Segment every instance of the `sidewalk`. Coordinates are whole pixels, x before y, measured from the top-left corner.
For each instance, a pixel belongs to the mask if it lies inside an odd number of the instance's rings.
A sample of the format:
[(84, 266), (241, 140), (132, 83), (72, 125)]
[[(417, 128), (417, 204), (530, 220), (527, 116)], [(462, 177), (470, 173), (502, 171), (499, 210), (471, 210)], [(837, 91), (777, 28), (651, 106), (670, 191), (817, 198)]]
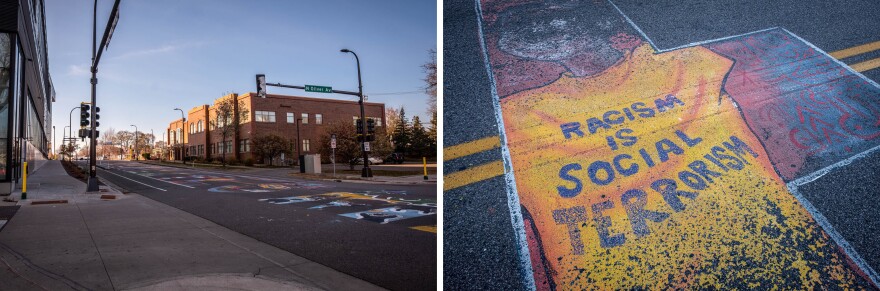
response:
[[(188, 213), (136, 194), (122, 194), (111, 188), (102, 189), (102, 193), (85, 193), (85, 184), (67, 175), (59, 161), (51, 161), (28, 179), (28, 199), (17, 203), (22, 206), (0, 232), (0, 289), (27, 290), (179, 290), (202, 289), (300, 290), (373, 290), (379, 287), (240, 234)], [(30, 203), (49, 200), (61, 200), (67, 203), (35, 204)], [(101, 195), (113, 195), (115, 199), (101, 199)], [(8, 197), (19, 199), (20, 191)]]

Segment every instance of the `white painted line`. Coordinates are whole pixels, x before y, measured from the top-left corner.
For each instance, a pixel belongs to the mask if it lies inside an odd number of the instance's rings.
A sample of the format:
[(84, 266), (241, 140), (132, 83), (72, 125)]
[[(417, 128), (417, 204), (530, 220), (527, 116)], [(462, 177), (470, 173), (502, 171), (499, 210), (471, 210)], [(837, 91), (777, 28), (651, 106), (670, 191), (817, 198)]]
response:
[(169, 181), (158, 179), (151, 177), (135, 173), (136, 172), (127, 171), (123, 171), (125, 172), (143, 177), (159, 181), (163, 182), (168, 183), (179, 186), (194, 189), (194, 187)]
[(789, 191), (803, 206), (812, 215), (815, 220), (822, 228), (844, 251), (856, 265), (864, 271), (875, 286), (880, 286), (880, 278), (875, 270), (872, 269), (862, 258), (843, 236), (839, 234), (833, 226), (822, 213), (811, 204), (806, 198), (801, 195), (797, 188), (799, 186), (792, 183), (787, 184)]
[(778, 27), (771, 27), (773, 28), (768, 28), (741, 34), (730, 36), (720, 38), (701, 41), (688, 44), (668, 49), (663, 49), (658, 52), (667, 52), (689, 47), (698, 46), (715, 42), (722, 41), (734, 38), (755, 34), (772, 30), (777, 29), (781, 29)]
[(511, 219), (514, 235), (519, 245), (519, 250), (518, 250), (523, 279), (528, 290), (536, 290), (536, 285), (534, 279), (534, 273), (525, 232), (525, 227), (522, 216), (520, 203), (516, 186), (510, 154), (507, 146), (507, 142), (500, 104), (500, 99), (498, 95), (493, 72), (489, 60), (488, 51), (483, 31), (482, 12), (480, 0), (475, 0), (476, 6), (479, 41), (483, 51), (484, 63), (490, 83), (491, 93), (495, 116), (498, 127), (501, 144), (502, 159), (504, 163), (505, 171), (504, 177), (505, 177), (509, 211), (511, 215)]
[(622, 11), (616, 4), (611, 1), (613, 0), (608, 0), (608, 1), (625, 19), (634, 29), (636, 29), (639, 34), (641, 34), (644, 39), (653, 47), (656, 52), (662, 52), (654, 43), (626, 14), (625, 15)]
[(159, 190), (168, 192), (167, 191), (167, 190), (150, 185), (133, 179), (116, 174), (109, 171), (102, 171), (102, 173), (107, 173), (126, 179), (140, 184)]
[(877, 147), (872, 148), (843, 160), (816, 171), (810, 174), (797, 179), (787, 183), (791, 185), (800, 186), (812, 182), (828, 173), (834, 169), (848, 165), (856, 160), (864, 157), (879, 150), (880, 150), (880, 146), (875, 146)]

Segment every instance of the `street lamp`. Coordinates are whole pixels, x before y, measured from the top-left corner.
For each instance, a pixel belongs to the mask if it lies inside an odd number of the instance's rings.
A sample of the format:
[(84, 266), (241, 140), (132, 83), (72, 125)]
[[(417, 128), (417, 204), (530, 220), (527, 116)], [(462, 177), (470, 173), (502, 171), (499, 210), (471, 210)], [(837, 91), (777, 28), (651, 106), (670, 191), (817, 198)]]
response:
[(356, 59), (357, 69), (358, 73), (359, 91), (358, 91), (360, 110), (360, 118), (362, 122), (362, 132), (364, 133), (362, 143), (361, 141), (363, 156), (363, 160), (364, 166), (362, 170), (362, 177), (372, 177), (372, 173), (369, 164), (369, 154), (366, 148), (366, 133), (367, 131), (366, 126), (366, 122), (364, 108), (364, 97), (362, 87), (361, 73), (360, 70), (359, 59), (356, 53), (348, 49), (341, 49), (340, 52), (345, 53), (350, 53), (354, 55)]
[[(181, 130), (183, 137), (182, 136), (183, 144), (183, 145), (181, 149), (181, 155), (185, 157), (186, 147), (186, 119), (183, 110), (179, 108), (175, 108), (174, 110), (177, 110), (181, 112), (182, 122), (182, 127), (183, 129)], [(184, 163), (185, 165), (185, 158), (184, 160), (182, 156), (182, 159), (181, 159)]]
[(136, 160), (139, 160), (139, 156), (138, 139), (138, 130), (136, 125), (131, 125), (129, 126), (135, 127), (135, 148)]

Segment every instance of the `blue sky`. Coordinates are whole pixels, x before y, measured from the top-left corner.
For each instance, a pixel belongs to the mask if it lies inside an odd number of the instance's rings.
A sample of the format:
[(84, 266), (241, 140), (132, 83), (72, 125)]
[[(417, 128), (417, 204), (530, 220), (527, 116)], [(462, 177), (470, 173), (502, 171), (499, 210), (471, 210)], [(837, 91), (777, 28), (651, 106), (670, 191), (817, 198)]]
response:
[[(255, 91), (254, 75), (262, 72), (270, 83), (325, 85), (341, 90), (357, 91), (357, 74), (354, 56), (338, 52), (343, 47), (356, 52), (360, 58), (365, 93), (371, 102), (381, 102), (394, 107), (405, 106), (408, 118), (418, 114), (423, 121), (429, 120), (422, 65), (429, 60), (428, 50), (437, 48), (437, 14), (435, 1), (288, 1), (236, 0), (123, 0), (120, 6), (120, 19), (112, 39), (99, 64), (97, 103), (101, 109), (100, 130), (112, 127), (118, 130), (134, 130), (128, 125), (135, 124), (140, 131), (149, 133), (152, 128), (158, 140), (170, 121), (181, 118), (175, 107), (187, 110), (197, 105), (206, 104), (228, 92), (242, 93)], [(58, 142), (62, 137), (61, 130), (68, 125), (68, 113), (81, 102), (90, 100), (89, 71), (93, 1), (79, 0), (45, 0), (50, 70), (57, 94), (53, 109)], [(357, 100), (354, 96), (333, 94), (307, 93), (301, 90), (269, 87), (269, 93), (349, 100)], [(113, 4), (113, 0), (98, 0), (98, 36), (99, 42)], [(79, 114), (74, 110), (75, 132)], [(385, 96), (384, 93), (412, 92)]]

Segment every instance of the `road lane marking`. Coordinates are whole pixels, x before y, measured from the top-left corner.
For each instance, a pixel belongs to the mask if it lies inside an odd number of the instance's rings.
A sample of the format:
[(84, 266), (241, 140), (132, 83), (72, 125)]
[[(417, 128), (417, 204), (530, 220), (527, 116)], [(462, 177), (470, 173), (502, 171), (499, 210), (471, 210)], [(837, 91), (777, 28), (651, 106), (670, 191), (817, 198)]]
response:
[(151, 177), (143, 175), (128, 171), (125, 171), (125, 172), (143, 177), (155, 180), (172, 184), (179, 186), (186, 187), (192, 189), (196, 188), (194, 187), (185, 185), (169, 181), (158, 179)]
[(829, 53), (831, 56), (837, 59), (841, 59), (858, 55), (880, 49), (880, 40), (875, 42), (869, 43)]
[(168, 192), (167, 191), (167, 190), (150, 185), (133, 179), (117, 174), (113, 173), (109, 171), (103, 171), (101, 172), (107, 173), (126, 179), (134, 182), (140, 184), (159, 190)]
[(443, 159), (446, 161), (469, 155), (500, 147), (500, 140), (498, 136), (491, 136), (488, 137), (444, 148), (443, 153)]
[(478, 182), (502, 175), (504, 174), (504, 168), (501, 160), (497, 160), (492, 162), (445, 175), (444, 176), (444, 191), (446, 191), (470, 184)]
[(874, 69), (880, 67), (880, 58), (877, 58), (862, 62), (861, 62), (851, 65), (851, 67), (855, 70), (859, 72), (862, 72)]
[(435, 233), (436, 235), (437, 230), (437, 226), (435, 225), (429, 225), (427, 226), (418, 226), (410, 227), (410, 229), (418, 230), (428, 232)]

